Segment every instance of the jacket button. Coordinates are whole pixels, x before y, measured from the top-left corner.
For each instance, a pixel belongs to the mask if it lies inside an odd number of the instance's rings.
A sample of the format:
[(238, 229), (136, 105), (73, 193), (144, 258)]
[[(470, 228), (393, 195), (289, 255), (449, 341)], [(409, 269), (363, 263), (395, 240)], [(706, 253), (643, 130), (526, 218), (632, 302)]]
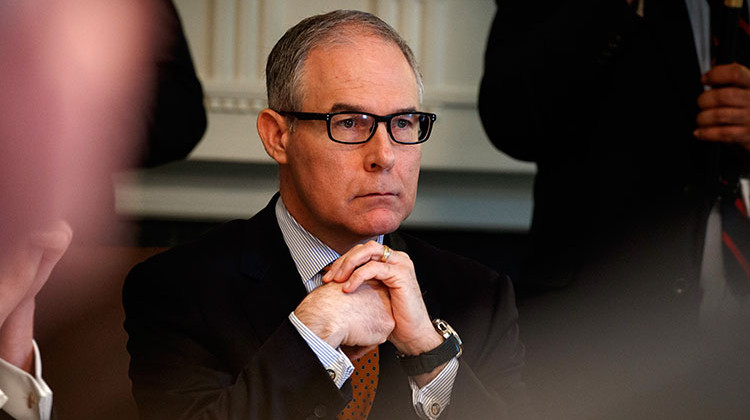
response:
[(314, 415), (318, 418), (323, 418), (326, 416), (327, 410), (326, 406), (321, 404), (321, 405), (316, 406), (314, 409)]
[(685, 294), (687, 292), (688, 288), (688, 282), (683, 278), (679, 278), (674, 281), (673, 286), (673, 290), (674, 294), (679, 295)]

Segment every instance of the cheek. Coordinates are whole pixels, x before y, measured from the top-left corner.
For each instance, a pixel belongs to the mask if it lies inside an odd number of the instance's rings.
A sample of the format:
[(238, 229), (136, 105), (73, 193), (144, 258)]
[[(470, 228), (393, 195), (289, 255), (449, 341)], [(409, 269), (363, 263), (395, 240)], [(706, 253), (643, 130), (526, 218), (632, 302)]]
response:
[(415, 196), (416, 194), (417, 187), (420, 170), (421, 154), (421, 148), (404, 156), (402, 160), (402, 164), (400, 172), (401, 179), (406, 191)]

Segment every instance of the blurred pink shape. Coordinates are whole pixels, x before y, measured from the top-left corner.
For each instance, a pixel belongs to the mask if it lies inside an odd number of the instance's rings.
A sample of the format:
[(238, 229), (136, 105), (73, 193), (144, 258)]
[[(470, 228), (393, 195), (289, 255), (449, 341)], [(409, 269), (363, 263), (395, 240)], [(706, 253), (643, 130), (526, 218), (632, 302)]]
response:
[(76, 236), (93, 237), (107, 229), (113, 217), (111, 176), (113, 171), (126, 165), (137, 153), (144, 130), (141, 111), (153, 84), (152, 50), (148, 42), (157, 35), (148, 10), (141, 2), (125, 0), (26, 0), (0, 3), (0, 144), (0, 247), (13, 244), (20, 234), (62, 218), (70, 221), (76, 231)]

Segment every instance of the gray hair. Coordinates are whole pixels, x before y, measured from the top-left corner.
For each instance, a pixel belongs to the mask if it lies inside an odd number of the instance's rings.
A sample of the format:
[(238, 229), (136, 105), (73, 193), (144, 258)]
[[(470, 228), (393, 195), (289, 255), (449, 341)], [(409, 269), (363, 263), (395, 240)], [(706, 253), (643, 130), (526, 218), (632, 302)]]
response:
[(266, 84), (269, 108), (279, 111), (299, 111), (303, 100), (301, 83), (304, 63), (310, 51), (317, 47), (346, 43), (352, 35), (361, 34), (373, 35), (394, 43), (398, 46), (415, 74), (420, 103), (422, 99), (423, 85), (422, 80), (414, 54), (404, 39), (389, 25), (374, 15), (366, 12), (350, 10), (338, 10), (331, 12), (306, 18), (288, 30), (274, 46), (268, 57), (266, 68)]

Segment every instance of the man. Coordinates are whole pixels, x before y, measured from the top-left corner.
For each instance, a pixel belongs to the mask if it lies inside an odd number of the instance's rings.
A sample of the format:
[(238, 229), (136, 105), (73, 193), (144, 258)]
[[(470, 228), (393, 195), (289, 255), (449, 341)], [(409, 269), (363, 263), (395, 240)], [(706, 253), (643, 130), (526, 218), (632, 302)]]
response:
[[(557, 418), (629, 418), (658, 417), (657, 409), (668, 417), (732, 417), (748, 409), (743, 386), (747, 364), (734, 358), (735, 344), (727, 340), (701, 341), (699, 324), (712, 333), (746, 331), (749, 302), (741, 284), (735, 284), (721, 272), (721, 228), (707, 222), (723, 186), (718, 181), (728, 166), (747, 173), (750, 142), (750, 52), (747, 37), (737, 45), (737, 63), (711, 66), (709, 4), (706, 0), (500, 1), (489, 39), (479, 105), (484, 126), (494, 145), (512, 156), (537, 163), (530, 255), (518, 285), (525, 292), (565, 288), (528, 299), (521, 306), (525, 315), (529, 359), (540, 397)], [(737, 317), (744, 328), (733, 331), (723, 319)]]
[[(510, 282), (480, 265), (432, 247), (416, 239), (395, 232), (415, 203), (422, 142), (427, 141), (435, 115), (418, 111), (423, 87), (411, 50), (395, 31), (375, 16), (358, 11), (337, 11), (303, 20), (285, 34), (270, 53), (266, 69), (269, 106), (258, 117), (257, 128), (267, 153), (280, 165), (280, 194), (250, 220), (229, 222), (193, 244), (177, 247), (136, 266), (125, 281), (124, 298), (134, 394), (143, 418), (373, 418), (493, 418), (524, 410), (523, 387), (519, 379), (524, 350), (520, 343)], [(431, 320), (443, 330), (448, 322), (463, 339), (463, 348), (452, 332), (437, 332)]]

